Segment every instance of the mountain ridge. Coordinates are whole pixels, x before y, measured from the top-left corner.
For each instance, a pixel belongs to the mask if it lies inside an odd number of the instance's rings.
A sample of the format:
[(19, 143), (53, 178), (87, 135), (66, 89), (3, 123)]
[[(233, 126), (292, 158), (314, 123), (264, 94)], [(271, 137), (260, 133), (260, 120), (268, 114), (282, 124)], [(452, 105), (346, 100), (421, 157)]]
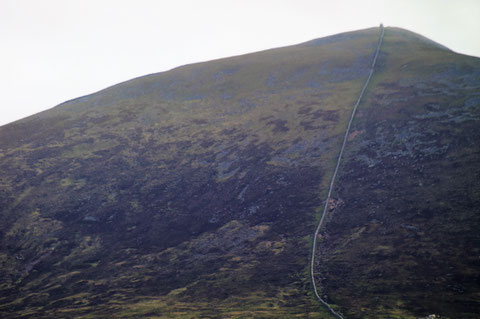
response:
[[(221, 62), (225, 60), (243, 57), (249, 55), (267, 53), (270, 51), (275, 50), (298, 46), (303, 46), (316, 45), (341, 41), (342, 40), (350, 39), (356, 35), (358, 36), (359, 32), (372, 31), (378, 29), (375, 27), (360, 30), (344, 32), (310, 40), (291, 45), (272, 48), (259, 51), (225, 57), (215, 58), (216, 59), (200, 62), (194, 62), (178, 66), (168, 70), (142, 75), (107, 87), (95, 92), (67, 100), (49, 109), (39, 112), (18, 120), (1, 125), (3, 126), (25, 120), (51, 110), (53, 109), (72, 102), (78, 102), (83, 99), (88, 98), (107, 90), (132, 82), (150, 77), (160, 76), (161, 75), (173, 71), (206, 63), (210, 63)], [(454, 52), (450, 49), (421, 35), (403, 28), (393, 27), (385, 27), (389, 30), (403, 32), (408, 37), (413, 38), (449, 51)]]

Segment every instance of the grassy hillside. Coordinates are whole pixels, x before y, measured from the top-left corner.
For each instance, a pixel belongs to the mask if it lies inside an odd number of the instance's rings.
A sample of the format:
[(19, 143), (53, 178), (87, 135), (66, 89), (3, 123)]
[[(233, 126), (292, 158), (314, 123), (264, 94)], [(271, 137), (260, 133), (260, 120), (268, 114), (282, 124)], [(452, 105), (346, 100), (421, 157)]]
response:
[[(379, 35), (378, 27), (320, 39), (293, 46), (187, 66), (134, 79), (60, 105), (47, 111), (0, 128), (0, 317), (13, 318), (197, 318), (330, 318), (313, 297), (308, 277), (309, 248), (351, 109), (367, 76)], [(456, 311), (467, 318), (478, 310), (478, 236), (478, 157), (479, 60), (461, 56), (409, 32), (387, 27), (378, 70), (356, 120), (335, 194), (339, 202), (322, 237), (319, 275), (327, 297), (350, 318), (380, 316), (405, 318), (434, 313), (452, 317)]]

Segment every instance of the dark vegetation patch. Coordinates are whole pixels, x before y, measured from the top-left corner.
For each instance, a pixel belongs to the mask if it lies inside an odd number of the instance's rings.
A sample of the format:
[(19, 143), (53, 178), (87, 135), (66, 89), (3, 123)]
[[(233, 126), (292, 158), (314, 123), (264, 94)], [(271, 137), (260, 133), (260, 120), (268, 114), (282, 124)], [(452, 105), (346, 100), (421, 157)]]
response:
[(208, 124), (208, 121), (203, 119), (193, 119), (192, 122), (193, 123), (197, 125), (201, 125)]
[(298, 111), (297, 114), (302, 115), (308, 115), (309, 119), (313, 121), (320, 119), (324, 121), (338, 122), (339, 118), (338, 110), (323, 110), (319, 109), (315, 110), (314, 109), (315, 106), (319, 107), (318, 106), (317, 102), (310, 102), (300, 101), (298, 102), (301, 106), (302, 105)]
[(273, 119), (273, 116), (264, 116), (260, 118), (259, 117), (259, 121), (264, 122), (268, 120)]
[(276, 120), (272, 120), (266, 123), (269, 125), (273, 126), (273, 130), (271, 130), (275, 133), (287, 132), (290, 129), (286, 126), (287, 122), (288, 121), (278, 119)]
[(303, 106), (299, 109), (298, 114), (302, 115), (310, 113), (313, 110), (312, 107), (308, 106)]
[(479, 213), (480, 201), (479, 193), (473, 190), (479, 189), (478, 151), (480, 136), (477, 118), (462, 101), (472, 90), (467, 84), (462, 94), (435, 96), (439, 86), (434, 82), (423, 83), (422, 89), (412, 94), (415, 82), (411, 81), (409, 86), (403, 87), (393, 83), (376, 87), (357, 118), (353, 129), (366, 131), (347, 143), (347, 151), (334, 195), (342, 204), (333, 210), (323, 236), (321, 256), (325, 262), (320, 268), (319, 279), (332, 302), (342, 305), (348, 318), (380, 318), (400, 308), (417, 316), (435, 313), (445, 317), (475, 318), (480, 309), (480, 304), (473, 301), (478, 290), (478, 271), (480, 265), (474, 256), (478, 250), (479, 237), (476, 230), (480, 225)]
[[(19, 313), (25, 309), (33, 310), (42, 303), (46, 312), (77, 307), (80, 303), (87, 306), (102, 305), (113, 299), (141, 296), (165, 296), (176, 289), (186, 289), (171, 300), (208, 301), (224, 302), (233, 295), (247, 296), (253, 291), (272, 291), (270, 298), (275, 298), (279, 288), (295, 291), (303, 286), (298, 280), (308, 258), (307, 237), (313, 222), (312, 213), (321, 203), (316, 190), (322, 175), (319, 168), (314, 166), (286, 169), (267, 164), (273, 151), (268, 144), (236, 146), (249, 135), (234, 129), (225, 129), (218, 135), (207, 139), (195, 136), (195, 141), (181, 139), (165, 141), (156, 138), (163, 131), (138, 127), (127, 128), (125, 136), (113, 131), (92, 133), (87, 125), (83, 133), (62, 146), (27, 149), (15, 152), (16, 161), (2, 162), (8, 178), (30, 180), (29, 186), (16, 186), (2, 198), (8, 208), (2, 228), (2, 250), (5, 254), (2, 296), (5, 305), (1, 311), (8, 313)], [(25, 288), (42, 297), (21, 299)], [(279, 120), (270, 124), (284, 132), (286, 122)], [(21, 202), (17, 203), (8, 196), (13, 193), (20, 194)], [(122, 121), (133, 122), (134, 117), (127, 114)], [(219, 163), (225, 163), (223, 173), (219, 175)], [(202, 146), (203, 151), (197, 154), (196, 145)], [(310, 298), (303, 294), (295, 300)], [(171, 134), (179, 131), (172, 127)]]
[(319, 129), (319, 127), (315, 125), (314, 126), (315, 122), (313, 121), (301, 121), (300, 124), (305, 130), (315, 130)]
[(338, 111), (336, 110), (330, 110), (326, 111), (320, 110), (313, 112), (312, 115), (311, 115), (313, 119), (317, 119), (321, 118), (325, 121), (330, 121), (337, 122), (339, 119)]

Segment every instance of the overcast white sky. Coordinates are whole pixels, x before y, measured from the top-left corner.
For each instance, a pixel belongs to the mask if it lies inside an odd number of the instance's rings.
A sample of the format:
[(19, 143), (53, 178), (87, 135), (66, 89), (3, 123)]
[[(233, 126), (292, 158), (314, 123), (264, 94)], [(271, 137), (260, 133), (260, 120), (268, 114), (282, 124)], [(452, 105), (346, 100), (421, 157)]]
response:
[(176, 0), (0, 0), (0, 125), (16, 120), (54, 106), (66, 100), (92, 93), (111, 85), (142, 75), (168, 70), (177, 66), (293, 44), (337, 33), (376, 26), (381, 22), (388, 26), (402, 27), (426, 36), (460, 53), (480, 56), (480, 0), (403, 0), (393, 1), (353, 0)]

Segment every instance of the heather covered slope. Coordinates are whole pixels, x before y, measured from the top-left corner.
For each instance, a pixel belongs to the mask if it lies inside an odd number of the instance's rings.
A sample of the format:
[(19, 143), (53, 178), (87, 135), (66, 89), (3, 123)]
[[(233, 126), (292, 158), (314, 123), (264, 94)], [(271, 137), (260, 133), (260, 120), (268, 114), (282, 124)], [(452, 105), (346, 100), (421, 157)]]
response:
[(152, 315), (187, 312), (193, 315), (220, 313), (242, 316), (290, 317), (295, 314), (322, 317), (323, 312), (311, 296), (307, 273), (310, 239), (334, 159), (352, 106), (367, 74), (379, 35), (378, 27), (321, 41), (188, 66), (128, 81), (92, 95), (67, 102), (53, 109), (1, 128), (2, 213), (1, 236), (2, 279), (0, 312), (17, 316), (30, 313), (52, 317), (114, 313), (128, 317), (144, 311)]
[[(314, 300), (308, 277), (309, 246), (350, 112), (366, 79), (379, 35), (378, 27), (315, 40), (303, 44), (178, 68), (170, 71), (134, 79), (89, 96), (78, 98), (26, 119), (0, 127), (0, 268), (0, 316), (9, 317), (186, 317), (330, 318)], [(466, 314), (478, 308), (478, 265), (466, 256), (475, 256), (478, 200), (478, 160), (479, 60), (460, 56), (407, 31), (387, 28), (376, 74), (351, 135), (336, 192), (339, 206), (330, 217), (321, 247), (319, 274), (329, 297), (348, 316), (371, 318), (376, 314), (406, 318), (433, 312), (453, 317), (455, 311)], [(446, 285), (438, 284), (432, 292), (418, 280), (430, 281), (426, 267), (437, 260), (438, 276), (445, 276)], [(441, 303), (443, 294), (452, 283), (472, 282), (467, 288), (450, 292), (456, 303)], [(374, 277), (372, 267), (381, 267), (386, 272)], [(414, 217), (431, 206), (430, 216)], [(413, 175), (421, 167), (423, 174)], [(460, 196), (447, 201), (449, 195)]]
[(452, 318), (477, 318), (480, 311), (479, 285), (480, 211), (480, 60), (410, 41), (403, 30), (387, 29), (375, 77), (353, 125), (339, 179), (334, 194), (338, 205), (332, 213), (324, 234), (321, 255), (325, 263), (318, 268), (325, 290), (331, 301), (342, 305), (342, 309), (348, 318), (386, 318), (433, 313)]

